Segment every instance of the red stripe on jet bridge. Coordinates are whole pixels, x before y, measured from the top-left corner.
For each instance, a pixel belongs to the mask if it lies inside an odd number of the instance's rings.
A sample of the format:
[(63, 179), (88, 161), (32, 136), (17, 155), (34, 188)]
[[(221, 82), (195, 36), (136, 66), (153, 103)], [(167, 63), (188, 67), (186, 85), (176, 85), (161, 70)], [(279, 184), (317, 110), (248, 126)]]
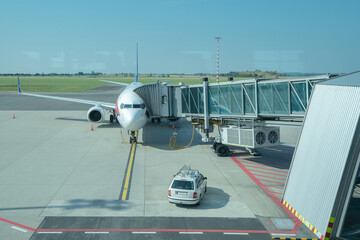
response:
[(245, 173), (262, 189), (275, 203), (276, 204), (290, 217), (295, 224), (295, 225), (291, 233), (296, 233), (300, 227), (302, 223), (296, 216), (291, 213), (289, 209), (288, 209), (282, 204), (281, 203), (277, 197), (275, 197), (274, 193), (273, 195), (270, 191), (265, 185), (261, 183), (261, 181), (254, 176), (241, 162), (234, 157), (230, 156), (230, 157), (234, 162), (236, 164), (242, 169), (244, 173)]

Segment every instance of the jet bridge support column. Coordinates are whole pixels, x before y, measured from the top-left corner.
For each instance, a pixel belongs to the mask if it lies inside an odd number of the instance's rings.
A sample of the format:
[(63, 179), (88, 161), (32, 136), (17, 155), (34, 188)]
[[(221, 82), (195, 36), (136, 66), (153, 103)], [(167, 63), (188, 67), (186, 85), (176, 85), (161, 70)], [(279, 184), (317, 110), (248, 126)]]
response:
[(209, 114), (208, 105), (209, 107), (208, 100), (208, 87), (209, 83), (208, 82), (208, 78), (203, 78), (203, 87), (204, 105), (204, 131), (206, 135), (205, 139), (203, 139), (203, 142), (208, 142), (209, 140)]

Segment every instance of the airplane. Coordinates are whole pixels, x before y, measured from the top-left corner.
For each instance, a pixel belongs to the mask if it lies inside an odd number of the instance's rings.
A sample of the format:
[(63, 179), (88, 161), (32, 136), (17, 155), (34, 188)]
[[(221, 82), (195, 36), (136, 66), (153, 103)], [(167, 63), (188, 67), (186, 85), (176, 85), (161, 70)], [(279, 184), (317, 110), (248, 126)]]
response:
[(96, 101), (79, 99), (62, 97), (28, 93), (22, 92), (20, 86), (20, 81), (18, 76), (18, 93), (22, 95), (44, 98), (80, 103), (94, 105), (94, 106), (89, 109), (87, 113), (87, 119), (91, 122), (102, 122), (105, 118), (105, 110), (109, 110), (113, 113), (110, 116), (110, 122), (113, 122), (114, 118), (120, 125), (120, 127), (125, 129), (131, 132), (130, 139), (130, 143), (137, 142), (135, 132), (143, 128), (149, 120), (149, 114), (143, 99), (136, 94), (133, 90), (145, 84), (138, 82), (138, 45), (136, 45), (136, 69), (135, 80), (130, 84), (101, 80), (109, 83), (121, 85), (126, 87), (118, 97), (115, 104), (114, 103), (100, 102)]

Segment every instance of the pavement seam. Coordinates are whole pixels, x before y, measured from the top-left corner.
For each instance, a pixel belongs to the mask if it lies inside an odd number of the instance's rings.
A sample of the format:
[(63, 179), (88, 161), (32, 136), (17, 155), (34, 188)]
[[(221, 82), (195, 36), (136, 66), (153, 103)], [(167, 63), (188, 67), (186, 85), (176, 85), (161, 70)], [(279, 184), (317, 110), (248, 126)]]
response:
[[(44, 210), (48, 207), (50, 203), (58, 193), (65, 184), (70, 177), (84, 159), (86, 155), (89, 151), (84, 151), (83, 155), (82, 156), (80, 161), (78, 161), (78, 162), (68, 175), (64, 180), (63, 182), (56, 192), (51, 197), (47, 204), (43, 209), (39, 215), (39, 217), (43, 217), (41, 215), (43, 214)], [(96, 139), (94, 139), (92, 143), (88, 145), (88, 150), (91, 149), (96, 142)]]

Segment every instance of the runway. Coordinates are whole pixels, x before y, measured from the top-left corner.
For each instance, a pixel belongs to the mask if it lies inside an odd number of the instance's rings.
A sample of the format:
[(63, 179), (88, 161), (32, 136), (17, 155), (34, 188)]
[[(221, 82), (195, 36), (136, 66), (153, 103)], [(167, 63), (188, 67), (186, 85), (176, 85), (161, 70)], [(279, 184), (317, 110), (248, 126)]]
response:
[[(270, 239), (277, 234), (310, 238), (315, 236), (304, 226), (292, 221), (287, 212), (278, 205), (231, 157), (221, 158), (215, 155), (208, 144), (202, 144), (200, 134), (196, 132), (192, 146), (182, 150), (177, 150), (166, 148), (173, 131), (169, 122), (150, 123), (140, 132), (133, 166), (128, 200), (119, 200), (130, 149), (128, 145), (123, 143), (118, 125), (107, 122), (94, 124), (94, 131), (90, 131), (91, 123), (86, 121), (86, 112), (91, 106), (21, 96), (12, 92), (2, 92), (0, 96), (0, 131), (1, 135), (0, 144), (1, 157), (0, 168), (0, 239), (93, 239), (96, 234), (96, 239), (134, 238), (163, 239), (233, 239)], [(167, 190), (174, 173), (185, 164), (190, 164), (194, 168), (199, 169), (208, 179), (208, 191), (200, 205), (183, 207), (170, 204), (167, 199)], [(234, 149), (234, 157), (270, 166), (276, 171), (284, 171), (290, 164), (293, 148), (289, 147), (281, 147), (273, 151), (264, 149), (262, 157), (252, 157), (241, 149)], [(121, 88), (102, 88), (82, 93), (53, 94), (55, 95), (114, 102)], [(177, 135), (177, 145), (187, 145), (191, 139), (192, 129), (190, 122), (183, 120), (175, 124)], [(130, 137), (124, 132), (127, 141)]]

